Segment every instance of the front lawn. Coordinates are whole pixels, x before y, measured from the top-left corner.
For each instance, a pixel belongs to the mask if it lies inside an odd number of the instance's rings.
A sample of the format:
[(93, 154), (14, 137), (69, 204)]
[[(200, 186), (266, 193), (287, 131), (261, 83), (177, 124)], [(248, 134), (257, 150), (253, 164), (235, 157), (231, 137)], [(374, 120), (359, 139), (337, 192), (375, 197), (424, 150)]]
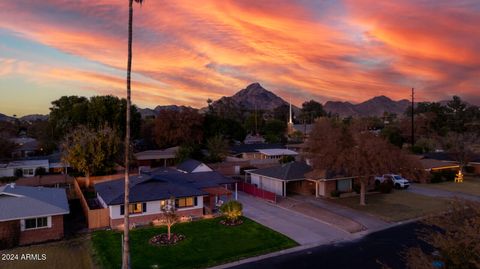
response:
[(332, 200), (335, 202), (348, 207), (374, 215), (384, 220), (391, 222), (396, 222), (415, 218), (434, 213), (438, 213), (446, 209), (449, 201), (445, 199), (429, 197), (401, 190), (397, 190), (389, 194), (375, 194), (367, 195), (366, 199), (367, 205), (363, 206), (359, 205), (359, 196), (338, 199)]
[(480, 177), (478, 176), (465, 176), (463, 182), (461, 183), (450, 182), (438, 183), (424, 184), (421, 186), (432, 188), (444, 190), (448, 191), (457, 192), (474, 195), (480, 196)]
[[(92, 259), (91, 247), (91, 243), (88, 235), (77, 238), (23, 247), (19, 247), (0, 251), (0, 253), (19, 255), (17, 260), (0, 260), (0, 268), (6, 269), (56, 268), (75, 269), (91, 269), (98, 268), (94, 263)], [(21, 254), (35, 254), (42, 258), (43, 253), (45, 256), (45, 260), (22, 260)]]
[[(131, 230), (130, 237), (132, 268), (203, 268), (233, 261), (248, 257), (255, 256), (295, 246), (298, 244), (287, 237), (261, 225), (247, 218), (243, 218), (244, 223), (238, 226), (230, 227), (219, 224), (219, 218), (178, 224), (172, 227), (172, 232), (184, 234), (187, 238), (176, 245), (159, 247), (150, 245), (148, 241), (155, 235), (166, 232), (166, 227), (148, 227)], [(94, 249), (104, 269), (121, 268), (121, 233), (113, 231), (98, 231), (93, 233), (92, 237)]]

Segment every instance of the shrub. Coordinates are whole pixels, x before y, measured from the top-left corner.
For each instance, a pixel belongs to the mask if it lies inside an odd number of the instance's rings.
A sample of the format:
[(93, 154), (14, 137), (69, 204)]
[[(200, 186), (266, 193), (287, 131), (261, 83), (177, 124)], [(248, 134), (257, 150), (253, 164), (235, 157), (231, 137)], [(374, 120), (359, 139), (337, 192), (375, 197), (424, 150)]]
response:
[(393, 189), (394, 185), (393, 181), (391, 180), (386, 180), (381, 183), (380, 183), (379, 187), (379, 191), (382, 193), (391, 193)]
[(37, 167), (35, 170), (35, 176), (40, 176), (40, 177), (46, 174), (46, 169), (43, 167)]
[(15, 177), (19, 178), (22, 177), (23, 177), (23, 170), (21, 169), (16, 169), (15, 172)]
[(457, 171), (453, 170), (444, 170), (440, 171), (432, 172), (431, 184), (432, 183), (438, 183), (444, 181), (453, 181), (455, 178)]
[(242, 213), (243, 207), (241, 203), (235, 200), (231, 200), (221, 205), (220, 210), (229, 222), (234, 223), (242, 216)]
[(295, 158), (293, 156), (287, 155), (289, 156), (282, 156), (282, 157), (279, 161), (280, 165), (281, 164), (289, 163), (295, 161)]
[(332, 190), (330, 194), (331, 196), (332, 197), (340, 197), (341, 192), (337, 190)]

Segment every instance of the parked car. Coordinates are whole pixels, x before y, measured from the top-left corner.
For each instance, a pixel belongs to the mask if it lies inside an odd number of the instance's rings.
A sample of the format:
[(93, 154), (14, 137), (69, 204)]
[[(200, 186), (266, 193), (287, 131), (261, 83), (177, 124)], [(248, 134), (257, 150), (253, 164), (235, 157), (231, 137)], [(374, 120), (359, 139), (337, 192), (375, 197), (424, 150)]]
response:
[(399, 175), (393, 174), (384, 174), (384, 175), (379, 177), (375, 177), (375, 183), (377, 186), (381, 183), (387, 180), (391, 180), (393, 183), (395, 188), (399, 189), (402, 188), (406, 189), (407, 188), (410, 186), (410, 182), (406, 179)]

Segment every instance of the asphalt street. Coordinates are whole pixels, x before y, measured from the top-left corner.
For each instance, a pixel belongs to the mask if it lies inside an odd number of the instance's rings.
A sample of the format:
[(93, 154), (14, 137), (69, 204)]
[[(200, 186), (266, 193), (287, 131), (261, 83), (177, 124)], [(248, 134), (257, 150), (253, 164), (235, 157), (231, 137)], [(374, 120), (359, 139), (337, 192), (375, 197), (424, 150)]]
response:
[(274, 257), (254, 262), (231, 267), (236, 269), (259, 268), (265, 269), (272, 268), (293, 268), (297, 269), (308, 268), (336, 269), (347, 268), (382, 268), (381, 262), (393, 269), (405, 268), (405, 261), (402, 254), (407, 248), (414, 246), (420, 246), (427, 251), (433, 250), (418, 239), (418, 230), (424, 228), (420, 223), (416, 222), (394, 227), (386, 230), (370, 234), (358, 240), (330, 245), (326, 245), (308, 249), (284, 255)]

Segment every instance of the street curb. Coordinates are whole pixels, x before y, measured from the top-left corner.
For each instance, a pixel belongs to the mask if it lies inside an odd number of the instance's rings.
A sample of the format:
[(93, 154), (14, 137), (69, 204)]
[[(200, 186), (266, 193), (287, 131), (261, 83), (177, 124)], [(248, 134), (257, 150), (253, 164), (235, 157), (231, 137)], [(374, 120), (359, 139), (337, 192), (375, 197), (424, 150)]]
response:
[(351, 239), (343, 239), (335, 240), (328, 242), (323, 242), (311, 243), (299, 246), (270, 253), (258, 256), (248, 258), (212, 267), (206, 269), (224, 269), (240, 265), (257, 261), (269, 258), (278, 256), (292, 253), (297, 252), (324, 245), (328, 245), (340, 243), (353, 241), (359, 239), (354, 237), (354, 239), (350, 238)]
[(316, 247), (336, 244), (343, 243), (353, 242), (361, 239), (369, 234), (374, 233), (392, 228), (403, 225), (411, 223), (416, 222), (425, 218), (426, 217), (421, 217), (417, 218), (393, 223), (385, 227), (376, 229), (372, 229), (351, 234), (355, 237), (351, 238), (344, 238), (327, 242), (319, 242), (311, 243), (303, 245), (266, 254), (249, 258), (243, 259), (236, 261), (207, 268), (208, 269), (224, 269), (233, 267), (245, 264), (262, 260), (274, 257), (284, 255), (301, 251)]

